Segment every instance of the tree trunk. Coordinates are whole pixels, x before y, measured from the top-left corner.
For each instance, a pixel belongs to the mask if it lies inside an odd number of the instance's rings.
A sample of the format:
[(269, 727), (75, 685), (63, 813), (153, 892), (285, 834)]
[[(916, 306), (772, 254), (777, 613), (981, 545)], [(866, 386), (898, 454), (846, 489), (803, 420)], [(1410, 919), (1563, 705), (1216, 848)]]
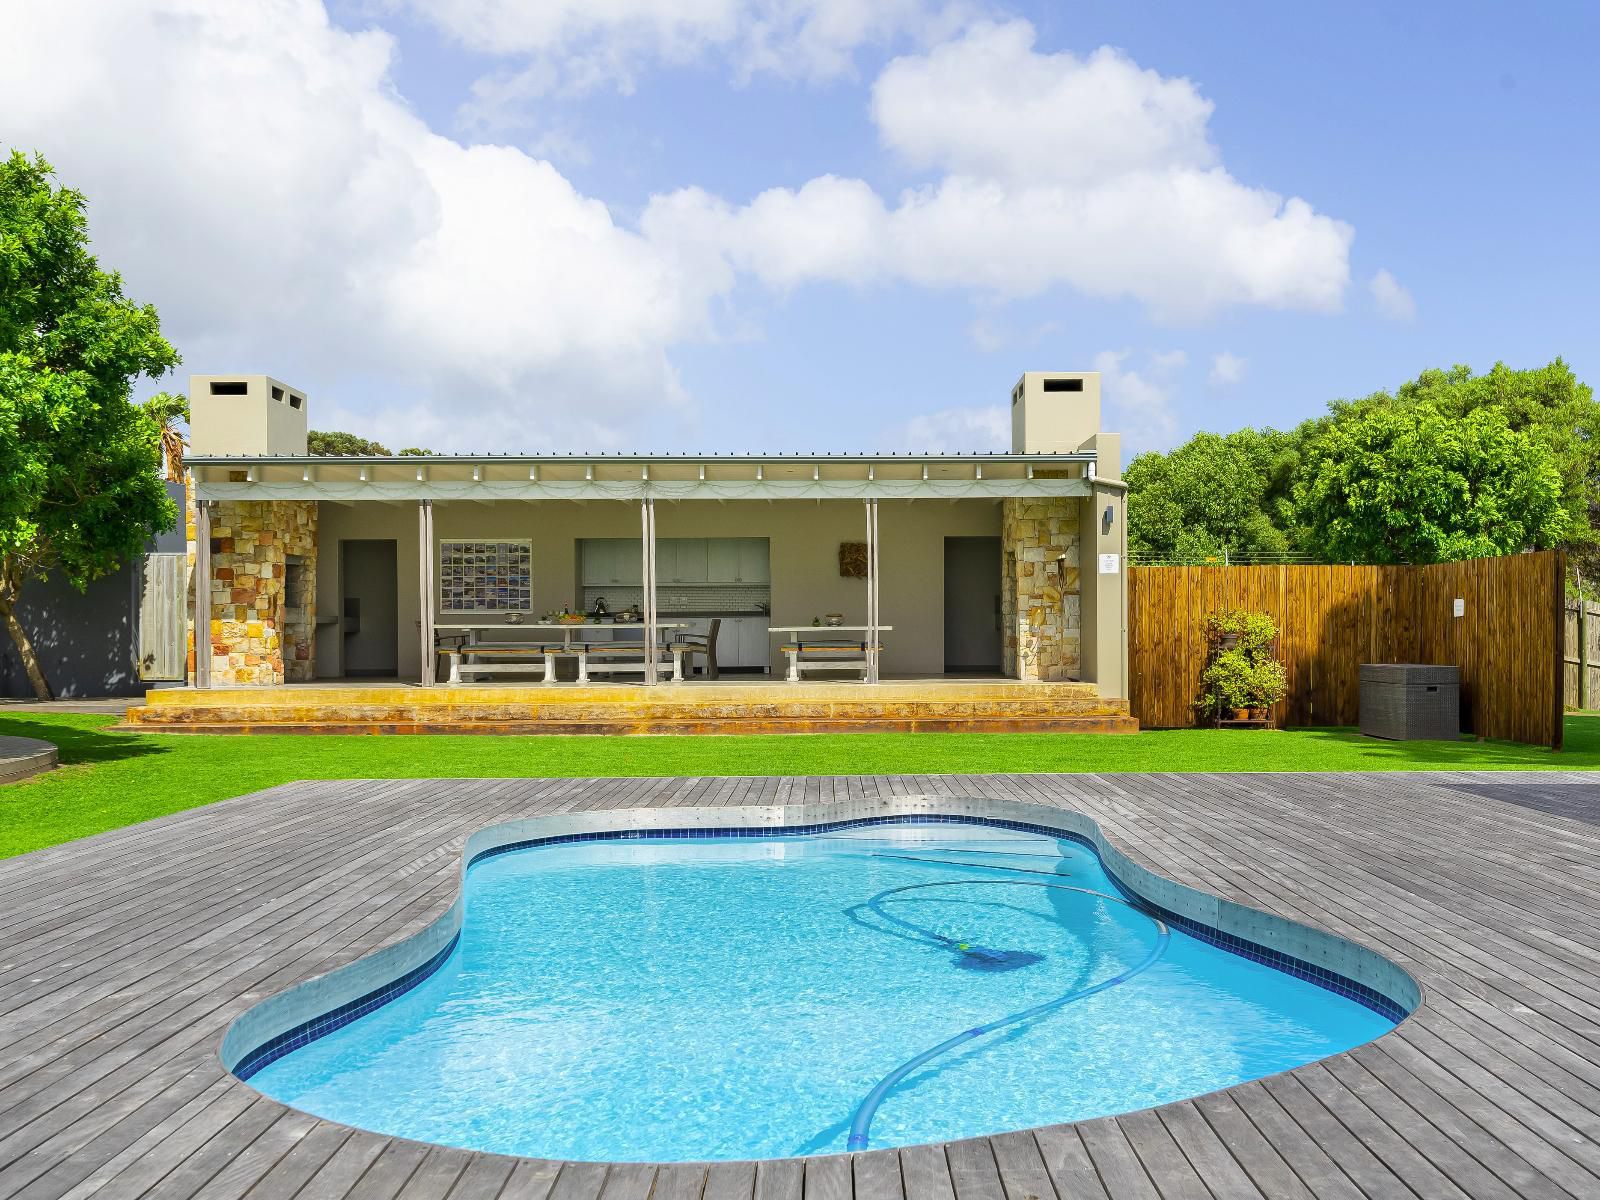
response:
[(8, 584), (0, 584), (0, 615), (17, 649), (37, 699), (43, 701), (53, 700), (54, 696), (38, 662), (37, 656), (24, 628), (16, 616), (14, 609), (16, 589)]

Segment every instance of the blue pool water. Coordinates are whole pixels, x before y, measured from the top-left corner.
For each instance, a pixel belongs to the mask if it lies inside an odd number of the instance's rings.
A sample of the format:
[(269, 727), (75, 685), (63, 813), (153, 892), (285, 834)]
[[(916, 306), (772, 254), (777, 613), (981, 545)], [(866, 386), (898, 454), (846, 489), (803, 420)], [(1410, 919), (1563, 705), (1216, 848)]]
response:
[[(1393, 1027), (1386, 1017), (1323, 988), (1189, 937), (1125, 903), (1093, 852), (1071, 841), (972, 825), (897, 825), (756, 839), (607, 841), (541, 846), (481, 860), (467, 874), (463, 934), (443, 966), (413, 991), (260, 1069), (250, 1082), (269, 1096), (319, 1116), (387, 1134), (491, 1152), (584, 1160), (657, 1161), (754, 1158), (845, 1151), (854, 1119), (873, 1148), (952, 1139), (1135, 1110), (1270, 1074), (1361, 1044)], [(1033, 1008), (1036, 1015), (963, 1040), (883, 1089), (896, 1068), (949, 1038)], [(882, 1101), (863, 1118), (863, 1104), (878, 1087)]]

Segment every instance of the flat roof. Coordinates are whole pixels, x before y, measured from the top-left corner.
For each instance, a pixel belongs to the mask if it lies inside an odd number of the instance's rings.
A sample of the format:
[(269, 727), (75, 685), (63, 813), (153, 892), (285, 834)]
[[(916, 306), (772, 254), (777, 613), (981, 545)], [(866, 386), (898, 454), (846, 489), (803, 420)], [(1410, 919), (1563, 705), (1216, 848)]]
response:
[(359, 456), (321, 455), (193, 455), (186, 459), (203, 499), (359, 500), (470, 499), (691, 499), (962, 498), (1089, 495), (1097, 485), (1120, 489), (1120, 481), (1095, 479), (1095, 451), (1063, 453), (967, 452), (957, 453), (809, 453), (643, 454), (625, 453), (471, 454)]

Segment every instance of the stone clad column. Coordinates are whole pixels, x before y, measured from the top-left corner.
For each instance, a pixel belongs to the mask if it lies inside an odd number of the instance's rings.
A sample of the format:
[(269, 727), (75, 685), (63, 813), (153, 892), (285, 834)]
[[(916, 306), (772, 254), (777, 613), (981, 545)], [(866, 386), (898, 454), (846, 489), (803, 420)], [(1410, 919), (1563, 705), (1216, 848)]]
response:
[(1002, 605), (1006, 620), (1003, 649), (1005, 671), (1010, 677), (1031, 681), (1069, 681), (1081, 678), (1080, 640), (1081, 626), (1079, 570), (1079, 499), (1062, 497), (1006, 498), (1002, 504)]
[(218, 501), (211, 506), (210, 553), (214, 650), (210, 686), (266, 685), (314, 679), (315, 581), (317, 546), (317, 503), (310, 501)]

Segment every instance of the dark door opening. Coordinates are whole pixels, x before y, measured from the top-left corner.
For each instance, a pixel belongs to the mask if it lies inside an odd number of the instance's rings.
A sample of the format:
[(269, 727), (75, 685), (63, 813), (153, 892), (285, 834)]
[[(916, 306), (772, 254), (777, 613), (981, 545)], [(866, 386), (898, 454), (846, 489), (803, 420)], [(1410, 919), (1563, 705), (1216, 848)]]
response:
[(1001, 539), (997, 537), (946, 537), (944, 555), (945, 669), (947, 673), (999, 673), (1002, 654), (1001, 576)]
[(397, 542), (393, 540), (341, 540), (340, 545), (340, 577), (342, 593), (342, 674), (352, 677), (395, 677), (398, 673), (398, 630)]

